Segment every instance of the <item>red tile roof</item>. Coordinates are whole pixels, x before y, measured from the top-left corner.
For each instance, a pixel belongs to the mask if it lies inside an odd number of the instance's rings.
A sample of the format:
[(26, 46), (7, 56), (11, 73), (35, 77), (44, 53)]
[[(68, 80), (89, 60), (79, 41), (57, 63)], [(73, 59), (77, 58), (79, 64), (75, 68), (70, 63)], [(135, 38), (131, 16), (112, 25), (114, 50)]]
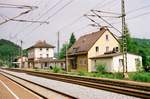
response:
[(77, 49), (77, 53), (79, 53), (88, 52), (90, 49), (95, 43), (102, 35), (106, 30), (109, 30), (105, 28), (101, 28), (100, 31), (91, 33), (92, 34), (88, 34), (80, 37), (75, 43), (68, 51), (69, 54), (72, 54), (73, 53), (73, 49), (76, 48)]
[(28, 48), (27, 50), (34, 48), (54, 48), (56, 47), (47, 43), (45, 42), (47, 41), (38, 41), (36, 44)]

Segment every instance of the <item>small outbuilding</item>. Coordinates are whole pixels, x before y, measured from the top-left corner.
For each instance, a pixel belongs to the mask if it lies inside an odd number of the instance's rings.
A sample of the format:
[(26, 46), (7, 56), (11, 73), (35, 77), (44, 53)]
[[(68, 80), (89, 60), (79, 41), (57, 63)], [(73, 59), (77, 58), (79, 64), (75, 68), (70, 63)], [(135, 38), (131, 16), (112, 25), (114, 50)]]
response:
[[(123, 55), (120, 53), (114, 53), (110, 54), (105, 54), (94, 57), (89, 58), (92, 60), (91, 64), (93, 68), (92, 67), (92, 71), (96, 71), (96, 66), (101, 65), (103, 65), (107, 67), (105, 68), (107, 72), (122, 72), (123, 70)], [(142, 67), (142, 58), (141, 56), (129, 53), (127, 53), (127, 72), (135, 72), (141, 69)], [(125, 69), (126, 71), (126, 66)]]

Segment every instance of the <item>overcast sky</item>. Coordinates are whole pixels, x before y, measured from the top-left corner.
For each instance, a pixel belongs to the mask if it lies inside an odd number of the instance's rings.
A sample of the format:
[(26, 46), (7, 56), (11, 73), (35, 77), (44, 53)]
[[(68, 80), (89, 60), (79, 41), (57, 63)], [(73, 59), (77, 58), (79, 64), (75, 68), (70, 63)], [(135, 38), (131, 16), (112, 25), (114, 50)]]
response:
[[(39, 40), (45, 40), (49, 43), (57, 47), (57, 34), (58, 30), (60, 33), (60, 37), (61, 45), (68, 40), (73, 31), (77, 39), (78, 38), (82, 35), (99, 30), (99, 28), (90, 26), (89, 24), (94, 24), (89, 20), (82, 15), (87, 14), (92, 14), (91, 9), (95, 9), (110, 12), (120, 13), (121, 5), (121, 0), (0, 0), (0, 3), (7, 4), (23, 5), (38, 6), (38, 7), (39, 8), (34, 10), (29, 13), (17, 18), (18, 19), (41, 21), (48, 21), (49, 23), (50, 24), (30, 23), (20, 22), (10, 21), (4, 24), (0, 25), (0, 38), (7, 39), (19, 44), (18, 40), (23, 40), (23, 48), (26, 48), (31, 46)], [(150, 39), (150, 33), (149, 29), (150, 25), (150, 0), (125, 0), (126, 14), (127, 12), (126, 22), (130, 31), (132, 37), (143, 38), (145, 38)], [(3, 22), (5, 17), (6, 16), (10, 18), (16, 16), (22, 12), (26, 11), (27, 9), (5, 8), (0, 7), (0, 22)], [(113, 23), (113, 25), (121, 31), (121, 19), (112, 18), (108, 18), (104, 17), (108, 22)], [(108, 25), (98, 18), (94, 18), (90, 17), (102, 25)], [(111, 29), (115, 35), (120, 35), (118, 32), (113, 29)], [(113, 16), (109, 14), (99, 13), (100, 15), (105, 16)]]

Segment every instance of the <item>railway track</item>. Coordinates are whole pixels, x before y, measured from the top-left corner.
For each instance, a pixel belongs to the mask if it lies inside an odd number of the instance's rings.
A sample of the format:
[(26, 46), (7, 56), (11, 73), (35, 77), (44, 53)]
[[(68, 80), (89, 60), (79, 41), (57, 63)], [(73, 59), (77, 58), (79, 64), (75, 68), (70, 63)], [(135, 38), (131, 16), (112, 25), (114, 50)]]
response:
[(18, 72), (22, 72), (26, 73), (30, 75), (41, 77), (49, 79), (57, 80), (70, 83), (81, 85), (93, 88), (105, 90), (109, 91), (123, 94), (132, 96), (141, 98), (150, 99), (150, 84), (140, 83), (129, 81), (117, 80), (107, 79), (97, 78), (81, 77), (77, 76), (73, 76), (62, 74), (51, 73), (47, 73), (31, 71), (16, 69), (6, 69), (6, 70)]
[[(20, 85), (26, 89), (32, 92), (43, 99), (52, 99), (50, 98), (54, 99), (58, 99), (56, 98), (61, 99), (77, 99), (76, 97), (63, 93), (47, 87), (41, 85), (28, 80), (22, 78), (11, 74), (0, 70), (0, 74), (4, 76), (14, 82)], [(35, 90), (35, 89), (39, 89), (40, 90)], [(32, 86), (34, 87), (29, 87)], [(48, 94), (50, 95), (47, 95)]]

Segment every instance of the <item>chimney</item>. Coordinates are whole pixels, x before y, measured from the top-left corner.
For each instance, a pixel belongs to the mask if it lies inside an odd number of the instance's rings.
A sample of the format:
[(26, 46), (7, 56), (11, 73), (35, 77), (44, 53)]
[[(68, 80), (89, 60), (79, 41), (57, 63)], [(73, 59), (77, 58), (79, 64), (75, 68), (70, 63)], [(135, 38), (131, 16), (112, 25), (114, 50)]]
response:
[(109, 28), (106, 26), (102, 26), (100, 29), (100, 31), (104, 29), (107, 30)]

